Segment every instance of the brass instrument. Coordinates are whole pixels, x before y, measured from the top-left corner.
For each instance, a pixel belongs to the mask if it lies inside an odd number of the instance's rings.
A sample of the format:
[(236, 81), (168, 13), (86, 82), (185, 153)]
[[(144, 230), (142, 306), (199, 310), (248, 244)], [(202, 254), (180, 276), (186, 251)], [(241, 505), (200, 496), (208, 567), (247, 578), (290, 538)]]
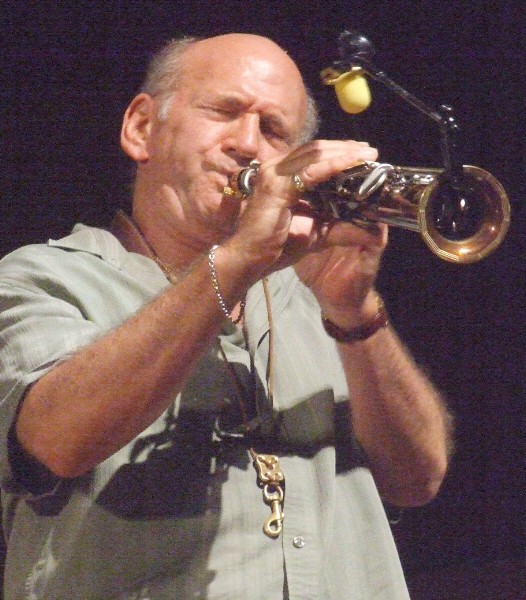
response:
[[(370, 41), (358, 32), (344, 31), (339, 38), (339, 59), (320, 73), (324, 84), (334, 86), (341, 106), (345, 111), (355, 115), (369, 106), (370, 96), (364, 74), (382, 84), (438, 124), (441, 133), (443, 168), (402, 167), (372, 162), (358, 165), (305, 192), (302, 196), (322, 219), (337, 219), (365, 226), (378, 221), (420, 233), (428, 247), (439, 257), (450, 262), (465, 264), (475, 262), (485, 257), (498, 247), (506, 235), (510, 221), (510, 207), (507, 195), (500, 183), (489, 173), (475, 166), (462, 165), (457, 155), (457, 142), (459, 129), (450, 106), (441, 106), (438, 111), (430, 108), (391, 79), (370, 61), (374, 50)], [(252, 162), (249, 167), (234, 175), (223, 193), (243, 197), (251, 194), (258, 165)]]
[[(446, 176), (444, 169), (428, 168), (400, 167), (382, 163), (368, 162), (344, 171), (328, 181), (306, 190), (301, 196), (322, 220), (336, 219), (364, 226), (378, 222), (420, 233), (428, 247), (439, 257), (450, 262), (465, 264), (475, 262), (490, 254), (501, 243), (508, 229), (510, 218), (510, 210), (506, 194), (500, 183), (489, 173), (475, 166), (463, 166), (462, 188), (454, 188)], [(241, 170), (232, 177), (224, 193), (241, 197), (250, 196), (258, 168), (258, 163), (253, 163), (248, 167)]]

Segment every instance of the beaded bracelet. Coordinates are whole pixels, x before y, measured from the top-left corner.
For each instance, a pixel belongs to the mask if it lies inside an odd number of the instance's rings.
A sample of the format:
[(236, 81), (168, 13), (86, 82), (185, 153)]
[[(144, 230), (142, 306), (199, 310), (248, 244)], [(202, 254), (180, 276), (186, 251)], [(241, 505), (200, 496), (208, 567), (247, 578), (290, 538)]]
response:
[(215, 267), (215, 253), (219, 246), (220, 245), (213, 245), (209, 251), (208, 262), (211, 278), (212, 286), (215, 292), (221, 310), (227, 319), (234, 324), (238, 324), (243, 317), (246, 302), (243, 299), (240, 304), (240, 312), (238, 317), (234, 320), (231, 317), (230, 312), (227, 307), (219, 286), (217, 274)]
[(349, 329), (344, 329), (335, 324), (329, 319), (322, 316), (322, 323), (325, 330), (329, 336), (342, 343), (353, 343), (359, 341), (364, 341), (370, 337), (380, 329), (386, 327), (389, 323), (389, 319), (388, 314), (382, 299), (377, 295), (378, 304), (377, 314), (365, 323), (357, 327)]

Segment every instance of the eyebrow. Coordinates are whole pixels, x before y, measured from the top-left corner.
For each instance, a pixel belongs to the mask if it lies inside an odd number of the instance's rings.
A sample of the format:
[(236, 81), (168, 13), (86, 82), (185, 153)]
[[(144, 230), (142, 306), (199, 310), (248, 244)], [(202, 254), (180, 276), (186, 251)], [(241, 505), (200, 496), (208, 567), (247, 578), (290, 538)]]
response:
[[(243, 109), (247, 106), (247, 102), (240, 96), (233, 94), (225, 94), (219, 93), (211, 100), (222, 104), (233, 109), (239, 110)], [(279, 110), (272, 109), (270, 110), (265, 110), (263, 114), (267, 118), (279, 123), (286, 124), (285, 116), (281, 114)]]
[[(298, 135), (294, 133), (291, 125), (289, 125), (284, 115), (281, 114), (279, 110), (265, 110), (261, 115), (261, 119), (268, 124), (276, 126), (281, 130), (288, 140), (293, 143), (298, 136)], [(242, 110), (247, 106), (247, 102), (240, 96), (236, 94), (217, 93), (215, 97), (211, 99), (212, 103), (215, 102), (233, 110)]]

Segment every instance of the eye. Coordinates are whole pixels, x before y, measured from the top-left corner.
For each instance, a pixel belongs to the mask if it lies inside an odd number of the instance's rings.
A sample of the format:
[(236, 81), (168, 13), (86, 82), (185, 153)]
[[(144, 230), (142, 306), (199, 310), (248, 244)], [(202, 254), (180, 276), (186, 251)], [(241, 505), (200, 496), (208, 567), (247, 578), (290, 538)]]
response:
[(288, 131), (285, 130), (281, 123), (276, 122), (273, 118), (268, 120), (262, 119), (260, 126), (261, 131), (265, 137), (270, 138), (274, 140), (279, 144), (290, 145), (291, 141), (291, 137)]
[(212, 107), (212, 111), (221, 116), (228, 117), (229, 117), (233, 114), (231, 110), (218, 107), (214, 107), (213, 109)]
[(228, 120), (236, 117), (237, 111), (236, 111), (230, 107), (228, 107), (217, 105), (206, 105), (202, 107), (204, 111), (213, 118), (220, 120)]

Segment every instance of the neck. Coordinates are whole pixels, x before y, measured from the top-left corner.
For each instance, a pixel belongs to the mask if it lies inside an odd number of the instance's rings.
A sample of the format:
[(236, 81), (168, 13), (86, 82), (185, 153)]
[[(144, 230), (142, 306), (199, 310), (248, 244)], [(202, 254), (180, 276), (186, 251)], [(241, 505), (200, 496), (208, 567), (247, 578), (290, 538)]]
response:
[(141, 213), (134, 211), (130, 220), (148, 247), (150, 251), (147, 255), (157, 261), (167, 265), (176, 272), (184, 272), (192, 265), (194, 261), (206, 253), (210, 246), (200, 241), (194, 240), (188, 237), (185, 232), (172, 229), (160, 219), (141, 218)]
[(146, 256), (155, 261), (163, 271), (169, 280), (173, 282), (180, 277), (177, 275), (182, 272), (183, 268), (178, 268), (171, 262), (166, 261), (161, 258), (155, 248), (136, 222), (122, 211), (118, 210), (115, 215), (111, 227), (111, 231), (128, 251)]
[[(147, 236), (133, 219), (120, 210), (115, 215), (111, 227), (111, 231), (128, 251), (143, 255), (148, 257), (156, 262), (164, 273), (168, 280), (172, 283), (176, 283), (194, 260), (199, 256), (203, 256), (203, 251), (196, 251), (191, 250), (178, 255), (178, 261), (173, 260), (169, 262), (158, 254), (157, 248), (153, 246)], [(233, 309), (231, 314), (232, 320), (242, 324), (243, 309), (240, 301)], [(157, 245), (161, 248), (161, 243)]]

